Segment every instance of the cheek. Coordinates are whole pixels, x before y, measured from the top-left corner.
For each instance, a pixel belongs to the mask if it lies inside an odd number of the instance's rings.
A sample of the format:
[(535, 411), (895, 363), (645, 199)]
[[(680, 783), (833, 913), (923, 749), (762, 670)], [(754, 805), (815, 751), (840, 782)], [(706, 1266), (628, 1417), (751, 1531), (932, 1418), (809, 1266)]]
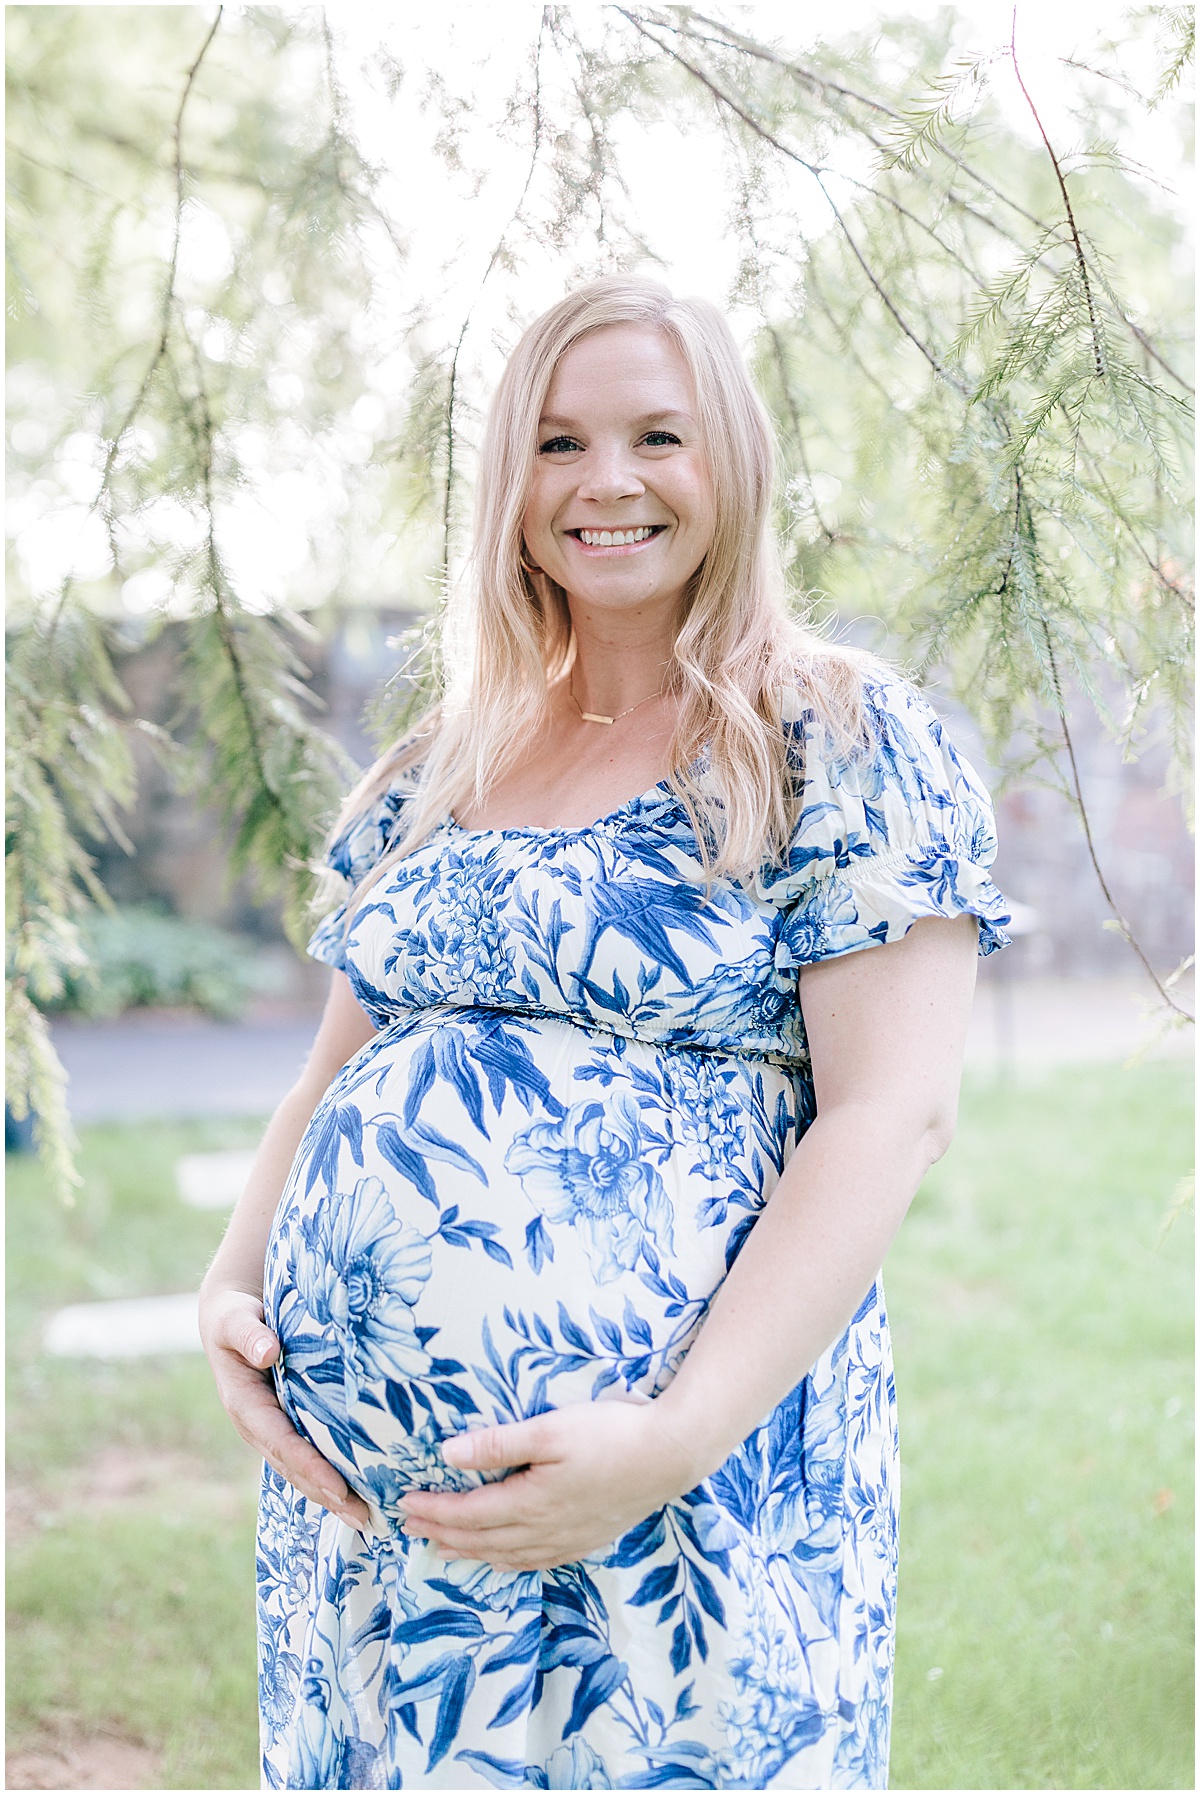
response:
[(536, 469), (531, 481), (522, 521), (522, 532), (528, 537), (544, 532), (549, 528), (553, 518), (556, 501), (551, 485), (544, 477), (544, 470)]
[(540, 509), (531, 499), (524, 511), (521, 524), (522, 534), (527, 541), (532, 541), (538, 533), (541, 514)]
[(673, 493), (667, 498), (686, 525), (689, 536), (696, 535), (706, 539), (712, 535), (714, 511), (711, 475), (705, 463), (698, 459), (679, 466), (674, 470)]
[(691, 470), (685, 484), (681, 482), (676, 499), (676, 510), (685, 523), (685, 533), (690, 548), (699, 547), (701, 554), (707, 549), (713, 535), (715, 515), (711, 483), (706, 470)]

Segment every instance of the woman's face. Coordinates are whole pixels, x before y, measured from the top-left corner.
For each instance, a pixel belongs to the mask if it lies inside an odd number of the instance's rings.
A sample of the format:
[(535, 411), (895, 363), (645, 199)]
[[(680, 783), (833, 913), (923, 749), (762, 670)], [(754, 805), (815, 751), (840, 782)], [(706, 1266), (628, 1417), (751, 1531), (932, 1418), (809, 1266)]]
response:
[(688, 366), (671, 337), (652, 327), (622, 324), (602, 327), (570, 346), (555, 368), (539, 423), (533, 475), (523, 522), (525, 557), (591, 610), (627, 614), (659, 611), (676, 621), (685, 587), (710, 547), (714, 525), (710, 469), (700, 443), (695, 393)]

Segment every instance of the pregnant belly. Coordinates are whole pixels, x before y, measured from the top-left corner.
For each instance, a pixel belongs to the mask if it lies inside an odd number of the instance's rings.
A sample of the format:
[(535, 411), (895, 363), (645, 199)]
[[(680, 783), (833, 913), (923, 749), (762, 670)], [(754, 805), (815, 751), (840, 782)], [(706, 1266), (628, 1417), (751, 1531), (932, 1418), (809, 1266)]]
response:
[(376, 1036), (332, 1085), (304, 1135), (279, 1209), (267, 1254), (266, 1311), (283, 1347), (278, 1389), (290, 1416), (385, 1520), (408, 1488), (463, 1487), (474, 1479), (445, 1465), (440, 1442), (466, 1428), (607, 1396), (651, 1397), (669, 1382), (749, 1226), (774, 1185), (796, 1134), (792, 1079), (777, 1067), (707, 1053), (663, 1052), (641, 1043), (587, 1033), (568, 1023), (461, 1009), (423, 1012)]

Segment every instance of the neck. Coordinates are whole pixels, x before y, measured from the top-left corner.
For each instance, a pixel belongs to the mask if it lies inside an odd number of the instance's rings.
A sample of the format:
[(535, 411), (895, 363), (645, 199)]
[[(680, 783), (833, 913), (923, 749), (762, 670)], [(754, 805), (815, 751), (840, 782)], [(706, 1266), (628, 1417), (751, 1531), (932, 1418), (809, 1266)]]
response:
[(578, 618), (572, 615), (575, 650), (569, 676), (572, 691), (580, 708), (612, 717), (660, 692), (674, 651), (675, 629), (657, 622), (621, 624), (618, 628), (606, 619)]

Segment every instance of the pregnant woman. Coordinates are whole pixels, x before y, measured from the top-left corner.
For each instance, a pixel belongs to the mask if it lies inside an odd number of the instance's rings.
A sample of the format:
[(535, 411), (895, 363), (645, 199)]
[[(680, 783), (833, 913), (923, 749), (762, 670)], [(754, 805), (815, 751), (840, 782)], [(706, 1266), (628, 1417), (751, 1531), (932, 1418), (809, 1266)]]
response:
[(282, 1788), (879, 1788), (886, 1785), (897, 1544), (896, 1412), (879, 1266), (915, 1189), (951, 1136), (976, 955), (1004, 943), (988, 798), (918, 693), (878, 660), (819, 641), (789, 619), (770, 536), (772, 438), (726, 325), (713, 308), (619, 276), (572, 293), (526, 332), (499, 386), (483, 447), (474, 560), (448, 616), (444, 700), (352, 793), (329, 856), (346, 896), (311, 946), (336, 972), (307, 1071), (277, 1112), (203, 1292), (202, 1326), (222, 1397), (241, 1432), (266, 1455), (257, 1553), (264, 1781)]

